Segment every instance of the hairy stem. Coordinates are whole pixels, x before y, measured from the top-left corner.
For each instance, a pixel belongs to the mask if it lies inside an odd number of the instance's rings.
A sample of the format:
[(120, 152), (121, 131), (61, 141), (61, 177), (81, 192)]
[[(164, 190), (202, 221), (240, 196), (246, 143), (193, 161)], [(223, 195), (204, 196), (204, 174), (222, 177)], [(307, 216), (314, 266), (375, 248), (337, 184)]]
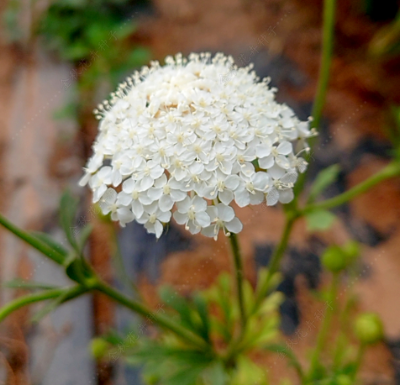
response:
[(104, 282), (99, 281), (95, 284), (94, 289), (104, 294), (124, 306), (130, 309), (144, 317), (150, 321), (155, 323), (162, 328), (171, 331), (184, 340), (200, 349), (208, 348), (206, 344), (202, 339), (174, 321), (162, 315), (153, 312), (142, 304), (130, 299)]
[[(310, 126), (318, 130), (322, 115), (322, 111), (325, 104), (329, 80), (333, 49), (334, 34), (335, 14), (336, 0), (324, 0), (323, 20), (322, 43), (322, 48), (319, 75), (316, 94), (314, 100), (312, 112), (312, 116), (313, 120)], [(304, 187), (307, 173), (306, 172), (300, 175), (294, 189), (296, 198), (300, 194)], [(314, 143), (315, 137), (309, 140), (310, 148)], [(308, 162), (310, 159), (310, 154), (305, 158)]]
[(319, 332), (317, 338), (317, 343), (315, 348), (311, 357), (311, 362), (309, 372), (309, 379), (314, 380), (318, 367), (320, 361), (320, 357), (326, 342), (329, 333), (329, 329), (331, 324), (332, 318), (337, 306), (336, 299), (339, 282), (339, 275), (335, 274), (333, 277), (328, 296), (328, 301), (326, 309)]
[(140, 302), (144, 302), (139, 290), (137, 286), (131, 279), (126, 271), (120, 246), (117, 232), (113, 223), (110, 223), (109, 226), (111, 234), (113, 245), (113, 259), (117, 273), (119, 276), (123, 284), (136, 296), (137, 296)]
[(335, 6), (336, 0), (324, 0), (322, 47), (322, 51), (317, 89), (317, 90), (313, 106), (312, 115), (313, 118), (312, 127), (317, 128), (319, 127), (323, 109), (325, 102), (329, 79), (333, 48), (335, 16)]
[(19, 297), (12, 301), (7, 304), (0, 309), (0, 322), (13, 312), (27, 305), (34, 303), (56, 298), (60, 296), (65, 296), (63, 302), (74, 298), (86, 292), (87, 288), (80, 286), (76, 286), (71, 288), (64, 288), (47, 290), (43, 292), (28, 295)]
[(65, 257), (57, 251), (49, 246), (45, 243), (33, 235), (32, 235), (16, 226), (0, 214), (0, 224), (5, 228), (40, 252), (59, 264), (63, 264), (65, 260)]
[(238, 303), (239, 307), (241, 320), (242, 330), (246, 327), (246, 313), (244, 301), (243, 288), (243, 279), (244, 275), (243, 270), (242, 259), (237, 234), (231, 233), (229, 237), (233, 259), (234, 266), (235, 270), (236, 286)]
[(366, 346), (364, 343), (360, 343), (357, 354), (356, 359), (353, 375), (352, 373), (352, 380), (355, 381), (363, 360), (366, 348)]
[(309, 212), (316, 209), (330, 209), (338, 206), (343, 204), (364, 193), (369, 190), (376, 185), (385, 180), (400, 175), (400, 163), (396, 162), (391, 162), (385, 167), (380, 171), (354, 187), (345, 192), (334, 197), (314, 204), (308, 205), (302, 210), (304, 213)]
[(264, 298), (267, 293), (270, 283), (272, 277), (278, 270), (288, 244), (288, 243), (293, 226), (297, 217), (287, 214), (287, 216), (282, 235), (280, 241), (278, 245), (275, 249), (268, 266), (268, 270), (267, 275), (264, 282), (260, 282), (261, 288), (258, 292), (255, 301), (255, 305), (253, 311), (254, 312), (257, 310)]

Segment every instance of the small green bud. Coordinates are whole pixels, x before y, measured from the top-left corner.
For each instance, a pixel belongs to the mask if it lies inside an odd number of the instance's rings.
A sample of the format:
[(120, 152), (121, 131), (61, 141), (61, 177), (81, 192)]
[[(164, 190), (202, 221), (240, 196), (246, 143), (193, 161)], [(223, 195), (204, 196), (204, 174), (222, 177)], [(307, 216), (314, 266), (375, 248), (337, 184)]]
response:
[(146, 384), (151, 385), (157, 385), (159, 382), (159, 376), (158, 376), (154, 374), (146, 374), (148, 375), (144, 375), (143, 378)]
[(352, 380), (349, 376), (344, 374), (341, 374), (336, 377), (336, 384), (339, 385), (353, 385), (354, 382)]
[(100, 359), (104, 357), (107, 352), (109, 348), (109, 343), (103, 339), (101, 338), (95, 338), (91, 340), (90, 347), (90, 351), (93, 357), (97, 359)]
[(360, 247), (358, 242), (354, 241), (349, 241), (343, 246), (343, 250), (347, 257), (349, 262), (351, 262), (357, 258), (360, 254)]
[(359, 316), (356, 320), (355, 325), (355, 333), (357, 337), (362, 343), (369, 344), (373, 344), (377, 342), (382, 339), (383, 335), (383, 326), (381, 321), (378, 315), (374, 313), (364, 313)]
[(339, 272), (344, 269), (347, 265), (347, 259), (345, 254), (339, 246), (331, 246), (325, 250), (322, 256), (322, 265), (329, 271), (335, 273)]
[(327, 248), (322, 256), (322, 263), (325, 268), (333, 273), (337, 273), (343, 270), (347, 267), (359, 256), (360, 252), (359, 244), (354, 241), (349, 241), (342, 247), (335, 245), (331, 246)]

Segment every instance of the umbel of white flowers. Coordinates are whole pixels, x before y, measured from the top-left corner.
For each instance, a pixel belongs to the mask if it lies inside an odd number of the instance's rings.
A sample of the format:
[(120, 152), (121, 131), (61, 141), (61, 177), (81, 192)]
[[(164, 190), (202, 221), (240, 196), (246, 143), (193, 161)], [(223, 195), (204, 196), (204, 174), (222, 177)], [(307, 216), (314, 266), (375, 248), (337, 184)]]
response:
[(98, 135), (93, 146), (93, 156), (89, 159), (80, 185), (89, 184), (93, 194), (93, 202), (98, 202), (104, 214), (111, 213), (111, 218), (122, 225), (135, 220), (160, 238), (164, 226), (172, 217), (193, 234), (200, 232), (216, 239), (220, 229), (226, 234), (240, 232), (243, 226), (231, 205), (233, 201), (240, 207), (264, 203), (274, 206), (277, 202), (288, 203), (293, 199), (293, 187), (299, 172), (304, 172), (308, 163), (298, 155), (308, 149), (305, 140), (311, 136), (308, 122), (301, 122), (289, 107), (274, 100), (275, 89), (268, 87), (269, 79), (260, 80), (250, 66), (238, 69), (231, 57), (201, 53), (184, 58), (181, 54), (166, 58), (164, 67), (155, 62), (135, 73), (119, 86), (117, 91), (94, 112), (100, 121)]

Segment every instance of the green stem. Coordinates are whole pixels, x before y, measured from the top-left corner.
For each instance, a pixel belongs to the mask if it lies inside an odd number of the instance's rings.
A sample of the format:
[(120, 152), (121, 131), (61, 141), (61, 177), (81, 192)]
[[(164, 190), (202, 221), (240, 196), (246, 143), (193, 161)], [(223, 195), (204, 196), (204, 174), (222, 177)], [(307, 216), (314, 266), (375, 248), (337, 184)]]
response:
[(326, 96), (328, 85), (332, 58), (334, 34), (335, 12), (336, 0), (324, 0), (324, 2), (322, 48), (320, 67), (317, 90), (313, 106), (312, 115), (313, 118), (312, 127), (317, 128), (319, 127), (323, 108), (325, 104)]
[(62, 295), (65, 296), (63, 302), (74, 298), (82, 294), (88, 290), (82, 286), (77, 286), (70, 288), (66, 289), (64, 288), (48, 290), (40, 293), (32, 294), (20, 297), (10, 302), (0, 309), (0, 323), (9, 315), (20, 308), (30, 304), (50, 299), (56, 298)]
[(288, 244), (289, 238), (294, 224), (297, 217), (292, 215), (288, 213), (279, 245), (275, 249), (268, 266), (268, 271), (264, 282), (260, 282), (260, 290), (257, 291), (253, 313), (258, 309), (268, 291), (270, 283), (272, 277), (278, 270)]
[[(334, 34), (335, 14), (336, 0), (324, 0), (323, 20), (322, 43), (322, 49), (321, 54), (319, 75), (316, 94), (314, 100), (312, 115), (313, 120), (311, 124), (311, 127), (318, 129), (321, 120), (323, 108), (325, 104), (328, 85), (329, 80), (333, 49)], [(295, 196), (298, 197), (300, 192), (303, 190), (306, 179), (306, 172), (300, 175), (294, 189)], [(310, 148), (314, 143), (315, 137), (309, 139)], [(308, 162), (310, 159), (310, 154), (305, 157)]]
[(243, 273), (242, 259), (238, 239), (237, 234), (231, 233), (229, 237), (232, 253), (235, 271), (236, 285), (237, 295), (240, 313), (242, 330), (244, 330), (246, 323), (246, 312), (244, 302), (243, 285), (244, 271)]
[(161, 327), (174, 333), (198, 348), (202, 349), (207, 348), (207, 344), (199, 337), (167, 317), (154, 313), (145, 306), (135, 301), (130, 299), (104, 282), (99, 281), (94, 285), (94, 289), (106, 295), (122, 305), (141, 315), (149, 320), (154, 322)]
[(317, 343), (312, 355), (309, 373), (309, 379), (312, 380), (316, 379), (315, 377), (317, 369), (319, 364), (320, 356), (324, 347), (328, 336), (333, 314), (335, 310), (336, 306), (336, 299), (339, 282), (339, 274), (334, 274), (328, 296), (328, 305), (326, 309), (324, 317), (318, 335), (317, 339)]
[(16, 226), (0, 214), (0, 225), (7, 229), (15, 235), (54, 261), (59, 264), (63, 264), (65, 257), (61, 254), (36, 237), (21, 229)]
[(359, 370), (361, 366), (362, 360), (363, 360), (366, 348), (366, 346), (364, 343), (360, 343), (357, 354), (354, 370), (352, 374), (352, 380), (355, 381)]
[(330, 209), (343, 204), (364, 193), (376, 185), (385, 180), (400, 175), (400, 163), (396, 162), (391, 162), (379, 172), (345, 192), (334, 197), (323, 201), (306, 206), (302, 211), (304, 213), (310, 212), (310, 211), (318, 209)]
[(113, 223), (109, 224), (114, 247), (113, 258), (117, 272), (122, 281), (125, 286), (129, 288), (132, 293), (138, 297), (141, 302), (144, 302), (142, 297), (138, 288), (135, 284), (130, 278), (126, 271), (119, 243), (118, 238), (117, 232)]
[(339, 368), (342, 364), (342, 359), (344, 356), (343, 352), (347, 345), (347, 341), (346, 336), (349, 328), (351, 311), (355, 304), (356, 296), (354, 293), (354, 285), (356, 276), (358, 273), (354, 267), (349, 270), (349, 278), (348, 276), (349, 283), (347, 287), (347, 291), (346, 300), (343, 311), (339, 315), (339, 332), (336, 338), (336, 345), (334, 349), (333, 360), (333, 369), (335, 370)]

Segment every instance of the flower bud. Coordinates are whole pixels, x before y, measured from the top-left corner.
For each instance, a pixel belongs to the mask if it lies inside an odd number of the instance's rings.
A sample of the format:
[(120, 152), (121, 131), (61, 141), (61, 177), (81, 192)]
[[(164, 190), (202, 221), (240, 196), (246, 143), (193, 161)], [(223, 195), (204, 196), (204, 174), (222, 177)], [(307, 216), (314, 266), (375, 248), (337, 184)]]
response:
[(373, 344), (377, 342), (382, 339), (383, 335), (383, 326), (381, 321), (378, 315), (374, 313), (364, 313), (359, 316), (356, 320), (355, 325), (355, 333), (357, 337), (362, 343), (369, 344)]
[(93, 357), (97, 359), (100, 359), (104, 357), (107, 352), (109, 347), (109, 343), (103, 339), (101, 338), (93, 338), (90, 344), (90, 351)]
[(343, 252), (339, 246), (332, 246), (327, 248), (322, 256), (322, 265), (329, 271), (333, 273), (337, 273), (344, 269), (347, 265), (346, 255)]
[(336, 384), (339, 385), (352, 385), (354, 383), (350, 377), (349, 376), (344, 374), (341, 374), (337, 376), (336, 380)]
[(349, 263), (356, 259), (360, 254), (360, 247), (357, 241), (349, 241), (342, 248), (347, 257), (347, 259), (349, 262)]
[(336, 245), (330, 247), (326, 250), (322, 256), (322, 263), (325, 268), (329, 271), (336, 273), (340, 272), (346, 268), (359, 256), (360, 250), (358, 243), (354, 241), (348, 241), (345, 245), (341, 247)]

